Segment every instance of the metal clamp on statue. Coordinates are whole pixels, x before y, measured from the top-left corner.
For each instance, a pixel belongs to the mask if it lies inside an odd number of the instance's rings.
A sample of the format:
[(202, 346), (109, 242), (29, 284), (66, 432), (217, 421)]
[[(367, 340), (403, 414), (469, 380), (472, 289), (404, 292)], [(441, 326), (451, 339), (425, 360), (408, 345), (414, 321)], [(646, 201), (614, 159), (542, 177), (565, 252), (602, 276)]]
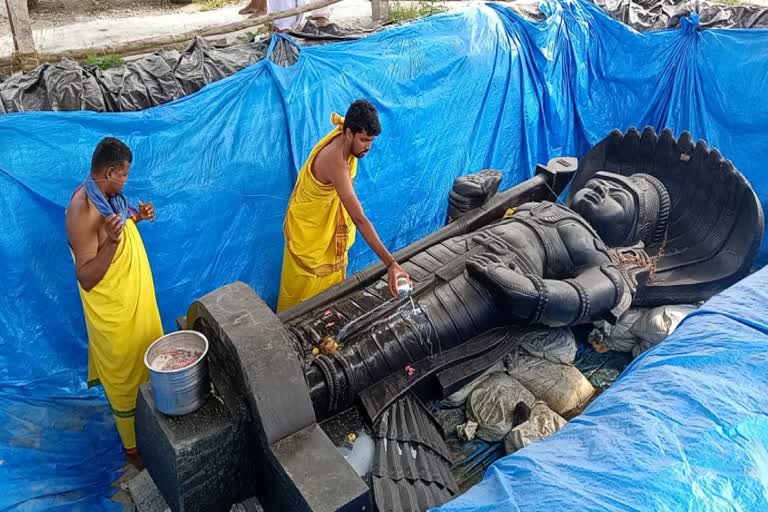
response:
[[(245, 285), (237, 283), (217, 290), (194, 304), (187, 317), (187, 327), (202, 330), (211, 342), (213, 380), (216, 387), (234, 390), (223, 401), (245, 404), (246, 436), (258, 439), (242, 457), (270, 461), (249, 492), (284, 507), (286, 498), (269, 491), (276, 481), (291, 500), (291, 510), (360, 510), (368, 506), (367, 487), (354, 472), (339, 469), (330, 488), (327, 480), (330, 468), (343, 468), (344, 461), (316, 423), (357, 405), (373, 426), (408, 395), (428, 400), (444, 397), (483, 372), (512, 350), (526, 329), (587, 324), (602, 320), (614, 323), (629, 307), (701, 302), (749, 274), (763, 234), (763, 210), (749, 183), (717, 150), (683, 132), (677, 140), (668, 129), (658, 135), (648, 127), (641, 134), (633, 128), (624, 134), (615, 130), (584, 157), (570, 185), (565, 205), (555, 202), (573, 174), (575, 159), (558, 159), (537, 168), (537, 176), (494, 197), (437, 232), (397, 254), (415, 286), (410, 298), (390, 299), (381, 266), (375, 266), (275, 317)], [(455, 483), (446, 475), (429, 481), (438, 488), (424, 504), (437, 504), (453, 495)], [(297, 467), (297, 457), (321, 457), (324, 478)], [(450, 466), (440, 442), (424, 442), (425, 450)], [(152, 476), (165, 471), (143, 447), (138, 444)], [(290, 456), (280, 446), (301, 431), (313, 434), (291, 442)]]

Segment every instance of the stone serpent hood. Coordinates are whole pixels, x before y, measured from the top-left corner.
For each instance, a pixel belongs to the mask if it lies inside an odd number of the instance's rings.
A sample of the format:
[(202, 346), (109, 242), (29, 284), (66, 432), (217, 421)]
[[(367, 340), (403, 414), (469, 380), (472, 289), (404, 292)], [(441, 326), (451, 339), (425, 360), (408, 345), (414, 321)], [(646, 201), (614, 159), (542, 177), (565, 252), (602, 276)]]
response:
[(567, 204), (571, 206), (600, 180), (630, 184), (650, 176), (663, 186), (668, 196), (669, 212), (665, 223), (657, 223), (658, 217), (651, 210), (654, 202), (640, 201), (637, 217), (650, 219), (655, 232), (662, 231), (664, 236), (647, 236), (647, 231), (635, 237), (643, 242), (645, 252), (650, 257), (644, 285), (639, 287), (635, 305), (653, 305), (704, 300), (747, 275), (759, 250), (764, 228), (763, 209), (751, 185), (732, 163), (701, 140), (694, 144), (690, 133), (684, 130), (676, 140), (671, 130), (665, 128), (659, 136), (652, 127), (646, 127), (641, 134), (634, 127), (623, 133), (616, 129), (590, 150), (581, 161), (568, 193)]

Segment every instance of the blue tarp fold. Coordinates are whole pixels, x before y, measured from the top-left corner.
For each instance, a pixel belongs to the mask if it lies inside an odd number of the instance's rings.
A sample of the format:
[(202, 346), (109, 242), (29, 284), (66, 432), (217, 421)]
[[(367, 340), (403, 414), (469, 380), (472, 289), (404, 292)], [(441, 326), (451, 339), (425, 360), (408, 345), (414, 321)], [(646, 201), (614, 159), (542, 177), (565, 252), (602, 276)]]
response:
[[(534, 164), (562, 154), (581, 155), (611, 129), (649, 125), (685, 130), (719, 148), (749, 177), (766, 207), (768, 184), (761, 171), (768, 158), (768, 65), (768, 32), (757, 30), (695, 31), (695, 19), (686, 29), (640, 34), (611, 19), (586, 1), (547, 0), (542, 6), (547, 18), (534, 24), (499, 6), (479, 6), (391, 29), (358, 41), (301, 49), (297, 64), (283, 68), (265, 60), (181, 100), (141, 112), (110, 114), (75, 112), (10, 114), (0, 117), (0, 260), (3, 264), (5, 293), (0, 296), (0, 481), (0, 510), (40, 510), (68, 499), (84, 510), (100, 509), (122, 458), (101, 391), (84, 389), (87, 338), (63, 225), (64, 209), (73, 190), (87, 175), (92, 149), (103, 136), (117, 136), (133, 147), (135, 158), (126, 192), (133, 200), (154, 201), (158, 221), (140, 225), (154, 273), (158, 300), (166, 330), (193, 300), (238, 278), (248, 283), (271, 304), (275, 304), (282, 256), (282, 218), (296, 173), (314, 142), (330, 129), (329, 116), (361, 96), (378, 106), (384, 131), (360, 166), (356, 187), (368, 215), (387, 246), (395, 250), (437, 229), (445, 218), (448, 191), (454, 177), (490, 167), (503, 170), (505, 188), (530, 177)], [(361, 240), (351, 251), (351, 271), (373, 262), (373, 255)], [(37, 425), (20, 443), (16, 425)], [(83, 464), (86, 452), (95, 456)]]
[(486, 474), (482, 482), (457, 499), (435, 510), (441, 512), (494, 512), (574, 510), (605, 511), (637, 511), (666, 510), (759, 512), (768, 509), (768, 350), (768, 325), (765, 321), (768, 305), (768, 269), (764, 269), (730, 288), (687, 317), (670, 338), (632, 362), (619, 379), (582, 413), (554, 436), (497, 461)]

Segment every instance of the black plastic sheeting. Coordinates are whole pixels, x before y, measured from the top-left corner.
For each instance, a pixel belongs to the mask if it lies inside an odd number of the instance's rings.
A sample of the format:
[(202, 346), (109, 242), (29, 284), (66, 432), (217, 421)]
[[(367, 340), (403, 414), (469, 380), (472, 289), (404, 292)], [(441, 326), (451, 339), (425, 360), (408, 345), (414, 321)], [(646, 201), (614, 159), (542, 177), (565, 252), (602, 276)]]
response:
[(768, 8), (753, 6), (732, 6), (695, 0), (594, 0), (595, 4), (607, 12), (611, 17), (624, 23), (639, 31), (661, 30), (667, 28), (680, 28), (680, 19), (694, 13), (699, 16), (699, 29), (706, 28), (755, 28), (768, 27)]
[[(195, 38), (185, 50), (162, 50), (111, 69), (103, 70), (94, 65), (83, 65), (68, 58), (54, 64), (45, 64), (28, 73), (19, 73), (6, 77), (0, 76), (0, 114), (27, 111), (60, 111), (87, 110), (101, 112), (138, 111), (166, 103), (193, 93), (210, 83), (220, 80), (264, 59), (272, 37), (264, 36), (246, 43), (227, 45), (216, 45), (200, 37)], [(319, 28), (309, 22), (299, 31), (290, 34), (302, 39), (305, 45), (327, 44), (336, 41), (352, 40), (361, 37), (366, 31), (343, 29), (334, 24)], [(279, 39), (272, 53), (272, 61), (283, 66), (294, 64), (298, 57), (298, 49), (284, 39)]]
[(0, 113), (27, 111), (57, 111), (88, 110), (104, 112), (138, 111), (169, 102), (193, 93), (209, 83), (219, 80), (261, 60), (265, 54), (269, 43), (269, 39), (219, 48), (198, 36), (184, 51), (164, 50), (111, 69), (103, 70), (93, 65), (83, 65), (68, 58), (54, 64), (45, 64), (26, 74), (15, 74), (0, 82)]
[[(272, 37), (266, 36), (242, 44), (216, 45), (200, 37), (195, 38), (184, 51), (162, 50), (114, 68), (103, 70), (94, 65), (85, 65), (67, 58), (53, 64), (44, 64), (29, 73), (17, 73), (10, 76), (0, 75), (0, 114), (29, 111), (62, 111), (85, 110), (104, 112), (138, 111), (166, 103), (193, 93), (210, 83), (220, 80), (263, 59)], [(308, 21), (300, 32), (291, 32), (292, 36), (303, 39), (305, 44), (310, 45), (357, 39), (367, 31), (342, 29), (333, 23), (320, 28)], [(285, 66), (293, 64), (298, 56), (298, 49), (282, 39), (277, 42), (272, 59), (275, 63)]]
[[(166, 103), (193, 93), (210, 83), (217, 81), (261, 60), (266, 53), (270, 39), (266, 37), (248, 43), (217, 47), (199, 36), (185, 50), (163, 50), (112, 69), (102, 70), (93, 65), (83, 65), (68, 58), (54, 64), (45, 64), (28, 73), (18, 73), (8, 77), (0, 77), (0, 114), (27, 111), (59, 111), (88, 110), (100, 112), (138, 111)], [(768, 8), (748, 6), (728, 6), (695, 0), (594, 0), (596, 4), (614, 18), (642, 31), (680, 27), (680, 19), (692, 13), (699, 14), (699, 28), (745, 28), (768, 27)], [(320, 29), (309, 23), (301, 31), (290, 35), (304, 38), (309, 45), (359, 38), (362, 32), (342, 29), (333, 24)], [(272, 56), (282, 65), (291, 65), (299, 52), (284, 40), (280, 40)], [(527, 17), (538, 19), (537, 12), (522, 12)]]

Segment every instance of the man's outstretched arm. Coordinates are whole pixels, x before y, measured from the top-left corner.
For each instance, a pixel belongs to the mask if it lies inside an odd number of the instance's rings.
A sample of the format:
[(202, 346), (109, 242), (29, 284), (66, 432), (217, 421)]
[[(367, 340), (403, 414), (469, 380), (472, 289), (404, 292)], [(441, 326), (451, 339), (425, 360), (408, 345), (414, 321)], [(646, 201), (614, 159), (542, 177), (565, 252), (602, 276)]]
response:
[(407, 273), (403, 270), (392, 255), (382, 243), (373, 225), (366, 216), (362, 206), (354, 190), (353, 183), (346, 166), (340, 166), (331, 173), (331, 179), (344, 207), (355, 225), (367, 243), (387, 267), (389, 288), (393, 296), (397, 296), (396, 283), (397, 277), (401, 275), (408, 277)]

